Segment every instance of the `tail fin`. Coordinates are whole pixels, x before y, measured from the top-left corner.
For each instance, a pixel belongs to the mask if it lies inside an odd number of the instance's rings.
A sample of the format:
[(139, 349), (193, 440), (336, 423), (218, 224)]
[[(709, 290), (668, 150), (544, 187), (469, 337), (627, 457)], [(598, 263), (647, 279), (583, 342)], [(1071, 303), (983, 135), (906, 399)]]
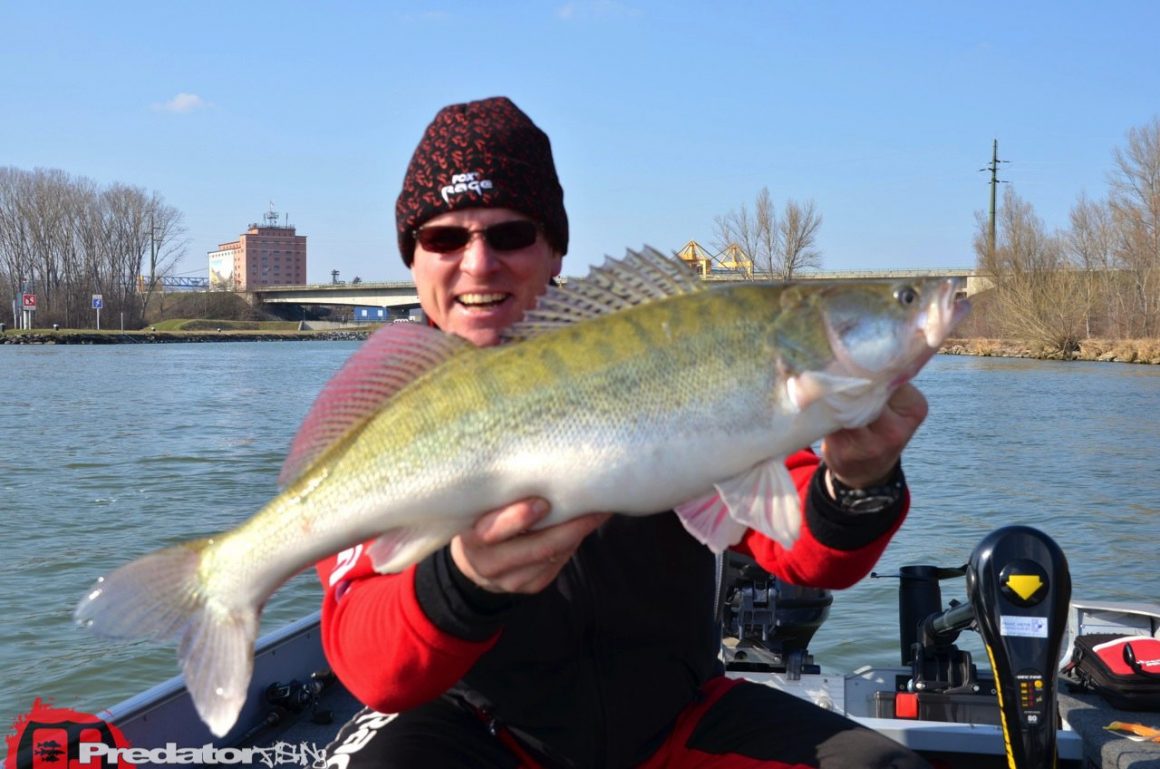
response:
[(258, 607), (226, 607), (205, 589), (198, 568), (207, 539), (159, 550), (130, 563), (99, 579), (75, 609), (74, 620), (105, 637), (166, 641), (177, 638), (180, 664), (197, 712), (217, 737), (224, 736), (236, 721), (245, 700), (252, 671), (254, 643), (258, 626)]

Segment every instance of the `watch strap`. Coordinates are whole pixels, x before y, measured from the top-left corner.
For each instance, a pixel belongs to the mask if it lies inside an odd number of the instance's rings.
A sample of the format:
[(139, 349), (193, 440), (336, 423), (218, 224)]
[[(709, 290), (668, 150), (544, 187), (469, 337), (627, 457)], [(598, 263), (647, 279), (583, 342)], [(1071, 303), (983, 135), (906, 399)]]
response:
[(819, 466), (819, 471), (828, 473), (829, 484), (833, 491), (833, 500), (842, 511), (851, 514), (864, 514), (877, 513), (897, 505), (903, 499), (905, 480), (901, 470), (901, 463), (897, 462), (886, 480), (865, 488), (854, 488), (843, 483), (823, 464)]

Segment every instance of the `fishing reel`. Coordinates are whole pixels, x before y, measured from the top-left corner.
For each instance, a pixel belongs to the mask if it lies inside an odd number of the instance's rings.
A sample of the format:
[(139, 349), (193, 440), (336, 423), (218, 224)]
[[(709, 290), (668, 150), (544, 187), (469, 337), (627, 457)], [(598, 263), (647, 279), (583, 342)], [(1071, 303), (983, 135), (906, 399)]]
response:
[(312, 672), (307, 682), (296, 679), (285, 682), (274, 682), (265, 689), (264, 699), (270, 709), (265, 719), (247, 734), (247, 738), (260, 731), (281, 722), (289, 715), (311, 711), (310, 720), (316, 724), (325, 725), (333, 722), (333, 713), (329, 710), (320, 707), (321, 694), (337, 679), (333, 672), (326, 670)]
[[(1002, 727), (1011, 768), (1026, 769), (1055, 766), (1058, 713), (1056, 698), (1058, 663), (1066, 630), (1071, 584), (1067, 561), (1058, 545), (1044, 533), (1026, 526), (1010, 526), (993, 531), (975, 548), (966, 566), (959, 569), (940, 569), (929, 565), (902, 568), (899, 594), (901, 662), (911, 667), (911, 677), (892, 703), (897, 716), (952, 721), (965, 712), (973, 722), (997, 723)], [(993, 677), (981, 678), (969, 654), (954, 643), (964, 629), (976, 630), (983, 640)], [(942, 609), (939, 580), (965, 575), (968, 600)]]
[(300, 713), (316, 704), (323, 687), (316, 679), (305, 682), (296, 679), (286, 682), (277, 682), (270, 685), (265, 692), (265, 697), (267, 704), (277, 707), (282, 707), (293, 713)]

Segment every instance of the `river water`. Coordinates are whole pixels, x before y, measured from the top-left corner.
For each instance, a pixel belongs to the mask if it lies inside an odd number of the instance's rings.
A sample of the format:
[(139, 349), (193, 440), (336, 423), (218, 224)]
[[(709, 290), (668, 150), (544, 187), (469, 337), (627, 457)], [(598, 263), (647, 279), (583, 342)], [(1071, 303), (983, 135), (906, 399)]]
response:
[[(173, 648), (99, 640), (71, 623), (72, 608), (95, 578), (110, 568), (160, 546), (229, 528), (252, 514), (276, 491), (275, 482), (287, 445), (318, 390), (357, 346), (351, 342), (268, 342), (73, 347), (8, 346), (0, 348), (0, 512), (5, 555), (0, 560), (0, 729), (4, 729), (38, 697), (91, 713), (176, 674)], [(1038, 527), (1057, 540), (1069, 558), (1077, 597), (1096, 600), (1160, 599), (1160, 366), (937, 356), (918, 378), (932, 409), (903, 460), (915, 499), (910, 517), (877, 566), (885, 574), (907, 564), (961, 565), (984, 534), (1001, 525), (1020, 523)], [(810, 647), (823, 666), (837, 670), (897, 662), (897, 580), (868, 579), (836, 595), (831, 614)], [(271, 600), (263, 619), (263, 633), (318, 607), (320, 592), (312, 572), (299, 576)], [(961, 583), (944, 583), (943, 599), (964, 598)]]

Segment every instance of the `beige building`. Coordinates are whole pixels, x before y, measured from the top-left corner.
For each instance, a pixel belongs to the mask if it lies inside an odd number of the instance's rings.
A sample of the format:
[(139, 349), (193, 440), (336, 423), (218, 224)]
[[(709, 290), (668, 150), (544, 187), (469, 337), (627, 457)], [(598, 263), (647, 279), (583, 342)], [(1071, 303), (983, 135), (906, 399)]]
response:
[(305, 285), (307, 270), (306, 236), (296, 234), (294, 226), (278, 224), (279, 214), (271, 211), (264, 215), (264, 224), (250, 223), (248, 230), (235, 241), (220, 244), (218, 249), (208, 253), (210, 286), (211, 290), (247, 291), (267, 286), (282, 285)]

